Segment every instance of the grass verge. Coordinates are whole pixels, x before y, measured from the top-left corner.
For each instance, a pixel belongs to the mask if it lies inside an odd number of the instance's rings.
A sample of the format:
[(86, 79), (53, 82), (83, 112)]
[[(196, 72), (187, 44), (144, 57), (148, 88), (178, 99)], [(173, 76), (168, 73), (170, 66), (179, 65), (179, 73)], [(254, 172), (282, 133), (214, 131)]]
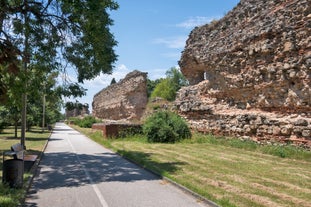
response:
[(130, 137), (123, 139), (115, 139), (107, 140), (102, 138), (101, 132), (89, 129), (75, 128), (83, 133), (97, 142), (134, 161), (145, 167), (165, 176), (224, 207), (243, 206), (256, 206), (260, 207), (267, 206), (300, 206), (311, 207), (311, 152), (290, 146), (262, 146), (251, 142), (234, 139), (217, 138), (210, 136), (195, 134), (193, 138), (176, 144), (162, 144), (148, 143), (145, 137), (141, 136)]
[[(21, 189), (11, 189), (6, 185), (2, 184), (2, 172), (3, 161), (1, 157), (0, 166), (0, 177), (1, 181), (0, 186), (0, 207), (15, 207), (21, 204), (22, 199), (25, 197), (26, 189), (27, 186)], [(26, 132), (26, 141), (27, 153), (31, 154), (35, 154), (39, 155), (43, 149), (48, 138), (51, 132), (46, 131), (43, 133), (41, 132), (41, 128), (34, 128), (30, 132)], [(0, 135), (0, 151), (1, 155), (5, 151), (10, 150), (11, 145), (15, 144), (20, 142), (20, 138), (14, 138), (14, 128), (6, 128)], [(24, 183), (27, 183), (27, 181), (32, 175), (26, 172), (24, 175)]]

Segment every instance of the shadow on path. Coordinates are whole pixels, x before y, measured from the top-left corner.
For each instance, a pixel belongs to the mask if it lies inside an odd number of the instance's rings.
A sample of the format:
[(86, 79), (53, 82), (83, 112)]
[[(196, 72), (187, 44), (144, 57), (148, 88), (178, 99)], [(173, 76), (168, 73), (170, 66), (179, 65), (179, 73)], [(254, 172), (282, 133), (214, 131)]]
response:
[[(87, 177), (85, 172), (86, 170), (91, 178), (93, 183), (108, 182), (132, 182), (142, 180), (150, 180), (159, 179), (159, 177), (153, 174), (148, 172), (134, 164), (113, 153), (99, 153), (95, 155), (83, 154), (76, 154), (67, 152), (63, 153), (46, 153), (42, 161), (42, 165), (39, 166), (38, 173), (40, 173), (34, 185), (36, 189), (48, 189), (62, 187), (79, 187), (90, 183), (90, 181)], [(151, 165), (160, 166), (165, 166), (168, 171), (174, 171), (178, 168), (174, 165), (180, 165), (183, 163), (157, 163), (155, 162)], [(139, 152), (130, 152), (138, 156), (147, 158), (151, 155)]]

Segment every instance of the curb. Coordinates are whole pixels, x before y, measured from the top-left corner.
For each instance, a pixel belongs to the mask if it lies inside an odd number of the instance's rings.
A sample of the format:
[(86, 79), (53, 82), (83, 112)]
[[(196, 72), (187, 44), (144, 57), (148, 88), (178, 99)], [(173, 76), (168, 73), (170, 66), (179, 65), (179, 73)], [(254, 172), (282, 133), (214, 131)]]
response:
[(29, 172), (31, 175), (30, 177), (25, 184), (25, 195), (22, 199), (21, 201), (21, 205), (19, 205), (19, 207), (23, 207), (29, 191), (31, 187), (35, 176), (36, 176), (38, 167), (40, 163), (43, 156), (44, 156), (44, 152), (47, 146), (53, 131), (53, 128), (50, 132), (50, 134), (42, 150), (38, 156), (38, 157), (35, 162), (31, 168)]

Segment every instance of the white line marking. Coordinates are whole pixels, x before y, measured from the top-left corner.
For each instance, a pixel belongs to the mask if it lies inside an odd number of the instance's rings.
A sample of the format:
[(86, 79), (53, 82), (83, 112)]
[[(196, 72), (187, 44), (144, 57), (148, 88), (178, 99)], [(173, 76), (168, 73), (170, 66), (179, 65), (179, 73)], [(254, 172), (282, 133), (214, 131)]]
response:
[(71, 147), (73, 152), (75, 155), (85, 174), (91, 185), (97, 196), (99, 200), (102, 205), (102, 207), (108, 207), (108, 205), (100, 191), (96, 184), (94, 182), (89, 173), (86, 169), (84, 165), (82, 163), (74, 147), (68, 137), (67, 139), (66, 139)]

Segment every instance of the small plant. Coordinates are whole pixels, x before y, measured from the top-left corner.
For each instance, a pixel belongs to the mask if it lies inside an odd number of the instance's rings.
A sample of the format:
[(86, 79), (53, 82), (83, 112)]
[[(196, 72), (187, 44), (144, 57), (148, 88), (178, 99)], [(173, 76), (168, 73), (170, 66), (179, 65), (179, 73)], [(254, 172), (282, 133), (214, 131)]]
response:
[(150, 116), (146, 121), (143, 127), (143, 131), (145, 135), (146, 135), (149, 142), (150, 142), (173, 143), (180, 140), (191, 137), (191, 133), (189, 128), (187, 124), (181, 117), (174, 113), (165, 111), (159, 111)]

